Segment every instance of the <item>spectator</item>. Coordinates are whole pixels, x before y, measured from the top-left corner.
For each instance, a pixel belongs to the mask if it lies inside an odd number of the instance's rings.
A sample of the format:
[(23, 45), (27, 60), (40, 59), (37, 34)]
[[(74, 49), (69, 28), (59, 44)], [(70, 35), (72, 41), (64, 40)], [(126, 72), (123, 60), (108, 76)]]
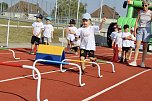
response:
[(123, 58), (122, 58), (121, 62), (128, 62), (129, 58), (128, 60), (130, 46), (131, 34), (132, 33), (128, 32), (129, 28), (129, 25), (125, 24), (127, 25), (124, 25), (124, 32), (122, 34), (122, 54)]
[[(128, 64), (132, 66), (137, 66), (137, 62), (136, 62), (138, 57), (139, 49), (142, 41), (143, 43), (143, 48), (142, 61), (140, 66), (143, 67), (145, 67), (145, 60), (147, 52), (148, 43), (150, 38), (151, 38), (151, 25), (152, 15), (152, 11), (148, 10), (149, 4), (147, 1), (143, 1), (142, 4), (143, 10), (140, 10), (138, 13), (138, 15), (135, 26), (134, 30), (135, 29), (134, 33), (136, 37), (136, 45), (134, 59), (131, 63)], [(136, 30), (138, 26), (137, 34), (136, 35)]]
[(53, 33), (54, 29), (52, 25), (51, 24), (51, 17), (47, 17), (45, 18), (46, 20), (46, 24), (44, 26), (43, 39), (43, 43), (49, 45), (51, 44), (52, 40), (51, 38), (53, 38)]
[(43, 23), (42, 22), (43, 16), (40, 14), (39, 14), (35, 16), (36, 18), (36, 23), (35, 21), (32, 25), (33, 29), (32, 34), (33, 34), (31, 40), (31, 50), (30, 54), (35, 54), (34, 51), (35, 46), (37, 49), (38, 44), (39, 45), (42, 31), (44, 27)]

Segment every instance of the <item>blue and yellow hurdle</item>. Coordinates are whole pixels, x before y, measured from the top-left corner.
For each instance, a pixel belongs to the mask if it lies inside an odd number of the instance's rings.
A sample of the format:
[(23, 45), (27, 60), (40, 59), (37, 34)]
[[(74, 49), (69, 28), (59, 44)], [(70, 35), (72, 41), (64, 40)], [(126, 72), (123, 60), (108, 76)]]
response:
[[(65, 59), (65, 56), (64, 47), (60, 46), (44, 45), (39, 44), (41, 45), (38, 46), (38, 50), (36, 54), (36, 60), (39, 59), (50, 60), (55, 61), (59, 61), (60, 62)], [(61, 63), (50, 63), (53, 64), (58, 65)], [(47, 64), (50, 64), (48, 61)]]

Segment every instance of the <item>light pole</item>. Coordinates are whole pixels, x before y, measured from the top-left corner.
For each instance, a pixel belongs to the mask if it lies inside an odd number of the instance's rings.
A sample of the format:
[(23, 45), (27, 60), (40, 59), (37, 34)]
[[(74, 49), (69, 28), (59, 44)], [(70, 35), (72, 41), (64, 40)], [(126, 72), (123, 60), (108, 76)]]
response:
[(78, 4), (77, 11), (77, 23), (78, 25), (79, 14), (79, 10), (80, 4), (80, 0), (78, 0)]
[(71, 12), (70, 10), (71, 6), (71, 0), (69, 0), (69, 20), (70, 22)]
[(56, 1), (56, 5), (55, 9), (56, 7), (55, 12), (55, 24), (57, 20), (57, 4), (58, 6), (57, 0)]
[(1, 14), (3, 14), (3, 0), (2, 0), (1, 5)]
[(101, 0), (100, 11), (100, 22), (101, 20), (102, 14), (102, 10), (103, 0)]

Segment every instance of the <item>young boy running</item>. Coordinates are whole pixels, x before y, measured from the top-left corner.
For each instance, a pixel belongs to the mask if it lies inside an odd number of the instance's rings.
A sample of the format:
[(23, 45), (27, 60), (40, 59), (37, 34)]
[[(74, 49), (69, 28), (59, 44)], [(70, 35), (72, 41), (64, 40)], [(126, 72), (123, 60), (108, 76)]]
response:
[(32, 25), (33, 29), (32, 30), (32, 35), (33, 33), (31, 40), (31, 50), (30, 54), (35, 54), (34, 51), (34, 47), (36, 46), (37, 47), (39, 45), (42, 31), (44, 27), (42, 22), (43, 16), (40, 14), (39, 14), (35, 16), (36, 18), (36, 23), (35, 21)]
[[(95, 61), (96, 59), (94, 53), (95, 49), (96, 51), (95, 39), (94, 34), (95, 36), (95, 32), (97, 32), (101, 30), (103, 22), (105, 22), (106, 18), (105, 20), (104, 18), (100, 24), (100, 26), (92, 26), (91, 23), (91, 15), (89, 13), (85, 13), (84, 15), (83, 13), (82, 20), (82, 24), (83, 24), (81, 28), (80, 27), (76, 33), (76, 35), (78, 35), (79, 36), (80, 34), (80, 60), (83, 61), (86, 59), (87, 55), (91, 61)], [(85, 63), (81, 63), (81, 65), (82, 73), (84, 74), (85, 67)]]

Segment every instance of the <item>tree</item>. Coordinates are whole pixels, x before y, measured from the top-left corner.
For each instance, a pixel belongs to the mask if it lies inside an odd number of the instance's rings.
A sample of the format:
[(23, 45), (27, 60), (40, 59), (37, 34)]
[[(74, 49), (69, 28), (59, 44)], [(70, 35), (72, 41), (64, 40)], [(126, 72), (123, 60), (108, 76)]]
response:
[[(70, 16), (70, 18), (76, 19), (77, 11), (78, 4), (78, 0), (60, 0), (56, 1), (58, 2), (57, 8), (58, 6), (57, 11), (57, 18), (69, 18), (69, 14)], [(79, 15), (79, 16), (83, 16), (81, 15), (86, 12), (86, 8), (87, 4), (82, 4), (84, 3), (80, 2)], [(51, 16), (54, 16), (55, 15), (55, 11), (56, 9), (54, 6), (54, 9), (52, 11)]]
[(0, 3), (0, 9), (2, 15), (5, 9), (6, 10), (8, 8), (8, 4), (4, 2)]

